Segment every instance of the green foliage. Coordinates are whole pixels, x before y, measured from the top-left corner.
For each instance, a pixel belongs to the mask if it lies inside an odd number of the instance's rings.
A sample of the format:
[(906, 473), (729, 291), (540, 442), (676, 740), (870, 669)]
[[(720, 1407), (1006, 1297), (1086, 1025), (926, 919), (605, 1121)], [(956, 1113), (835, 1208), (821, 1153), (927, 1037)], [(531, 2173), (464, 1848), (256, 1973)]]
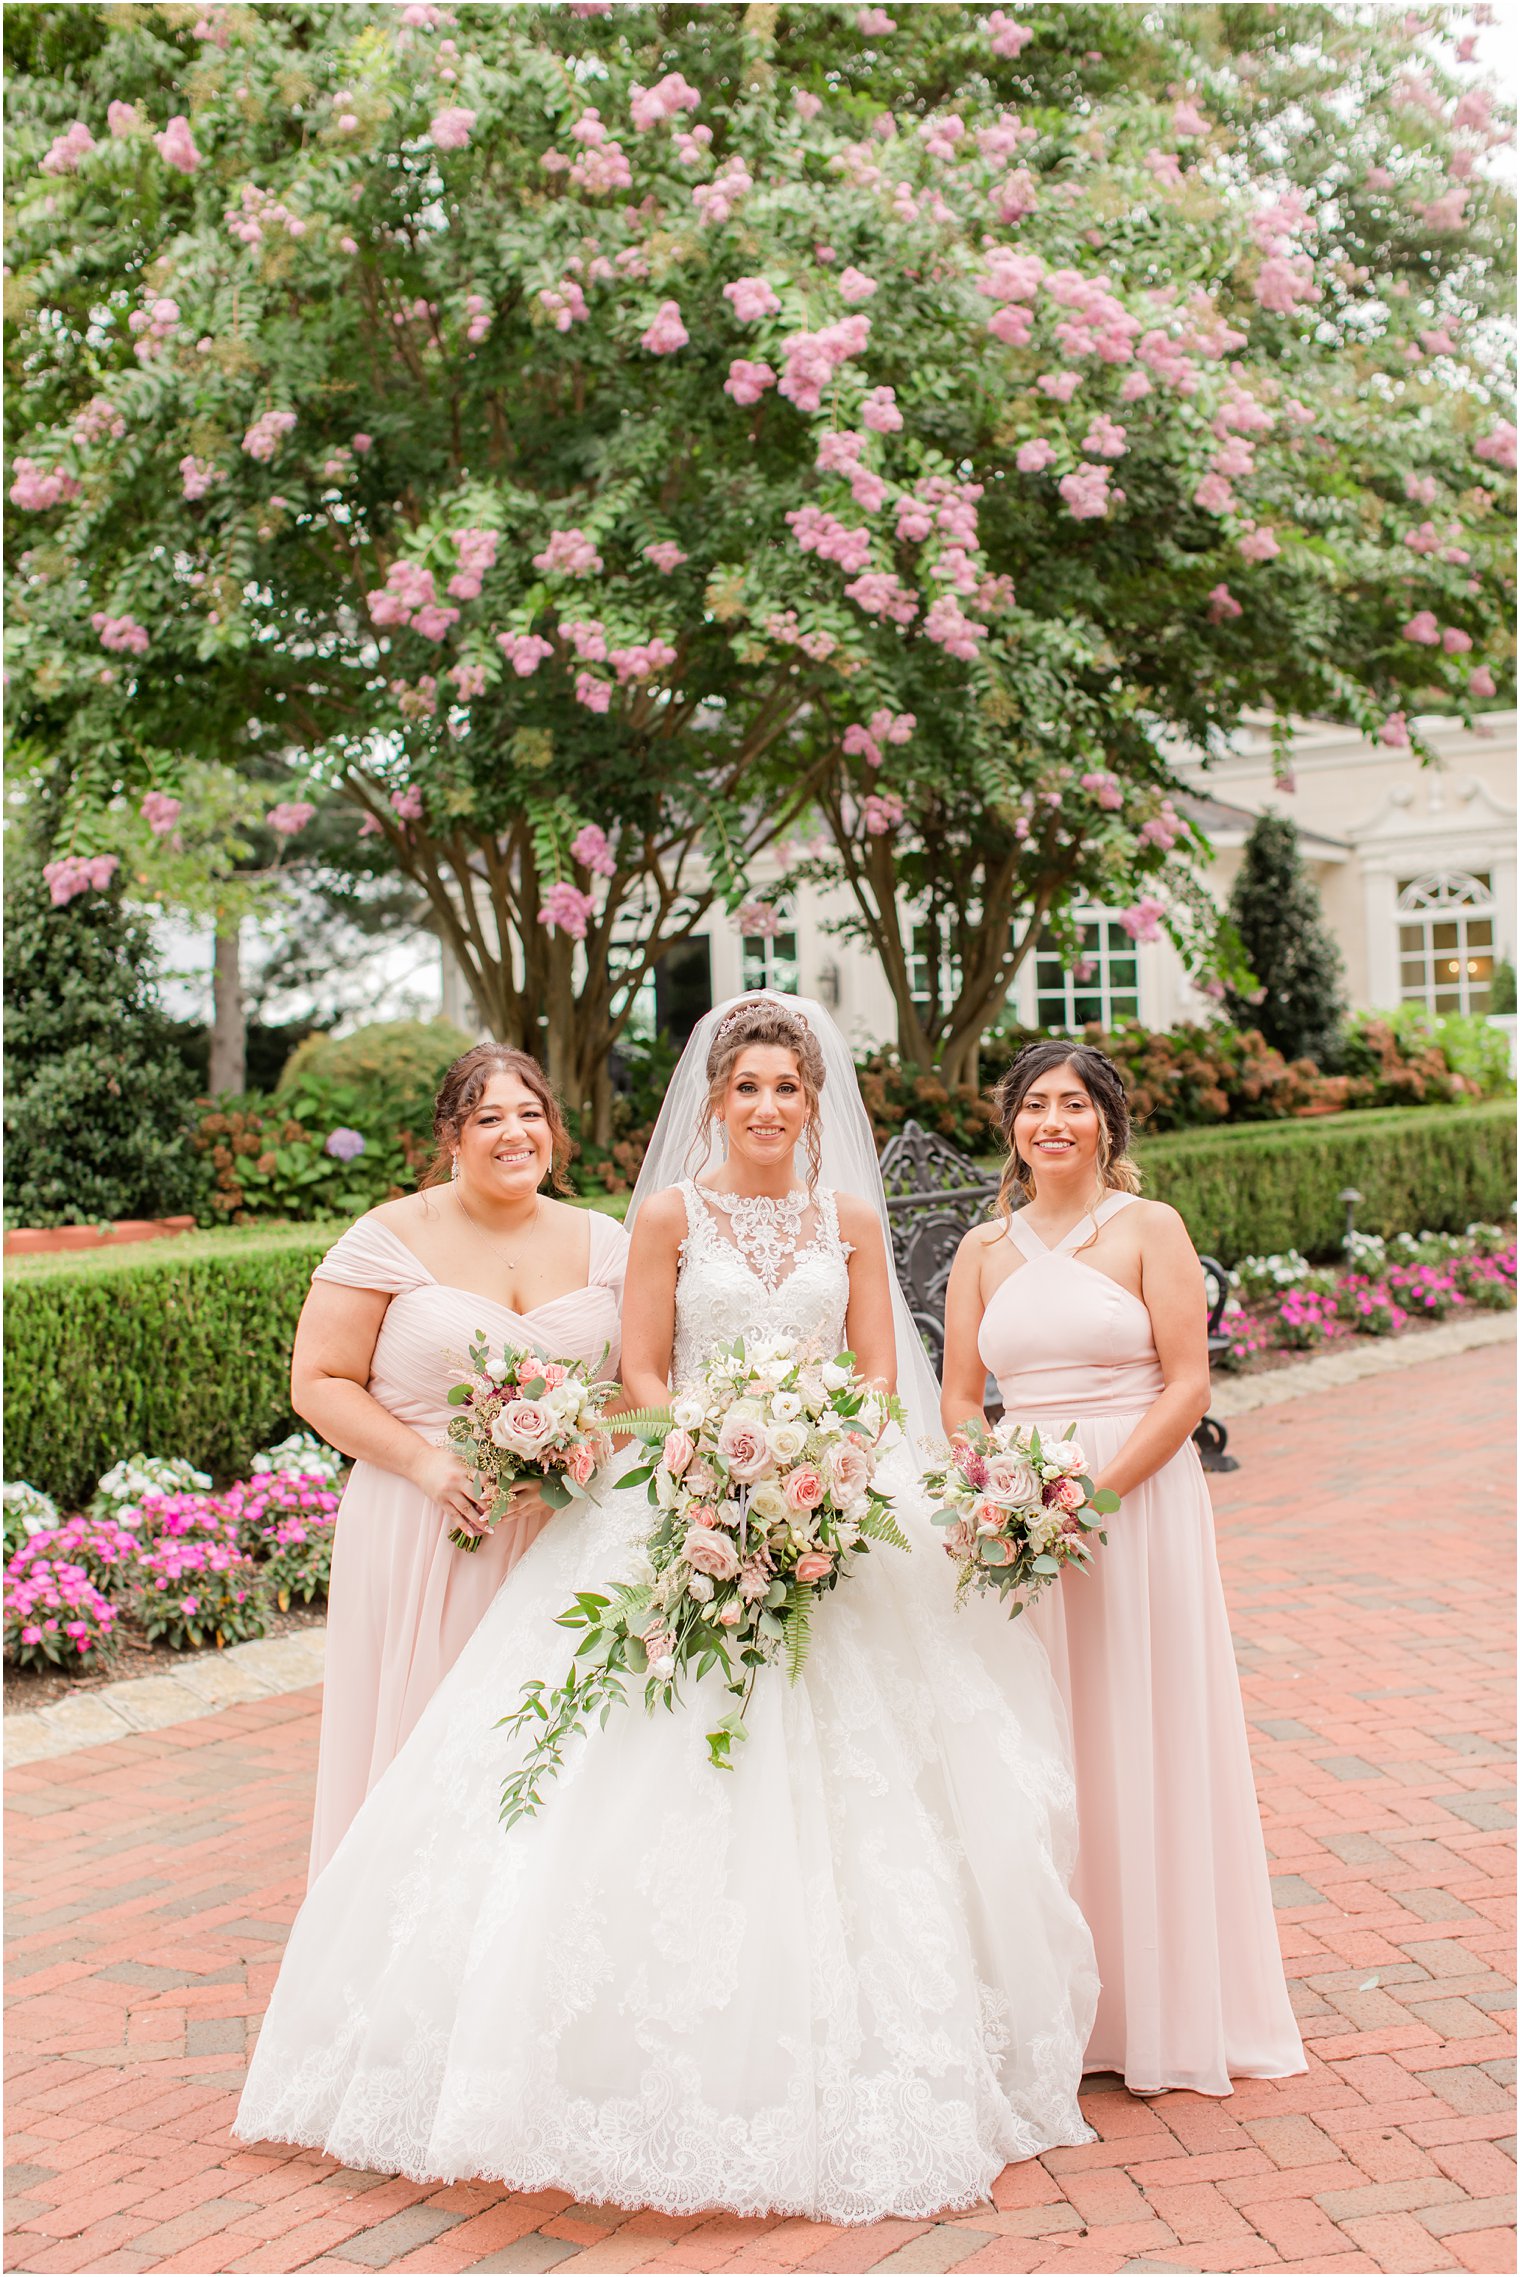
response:
[(1352, 1024), (1352, 1034), (1364, 1036), (1379, 1023), (1384, 1024), (1408, 1060), (1423, 1064), (1427, 1052), (1437, 1052), (1448, 1070), (1483, 1096), (1495, 1096), (1513, 1089), (1508, 1035), (1482, 1017), (1470, 1015), (1431, 1015), (1421, 1004), (1405, 1003), (1388, 1012), (1358, 1014)]
[(18, 849), (9, 864), (5, 890), (6, 1211), (10, 1224), (45, 1226), (181, 1214), (194, 1208), (204, 1182), (189, 1141), (194, 1088), (158, 1007), (155, 960), (144, 921), (126, 915), (117, 892), (93, 895), (80, 907), (54, 908), (36, 862)]
[[(212, 1184), (202, 1221), (247, 1225), (261, 1220), (310, 1221), (357, 1216), (382, 1201), (414, 1188), (427, 1152), (385, 1117), (361, 1123), (362, 1103), (346, 1089), (311, 1082), (293, 1091), (287, 1103), (249, 1098), (222, 1102), (202, 1113), (193, 1144), (211, 1166)], [(356, 1135), (365, 1142), (357, 1156), (346, 1153)], [(335, 1133), (343, 1153), (329, 1151)]]
[(1358, 1100), (1365, 1099), (1380, 1107), (1443, 1103), (1500, 1092), (1508, 1087), (1508, 1045), (1502, 1033), (1481, 1022), (1432, 1017), (1419, 1005), (1402, 1005), (1389, 1012), (1364, 1011), (1353, 1016), (1342, 1046), (1342, 1064)]
[(1326, 1071), (1336, 1068), (1345, 1009), (1344, 972), (1339, 949), (1325, 924), (1319, 891), (1301, 863), (1296, 824), (1271, 811), (1259, 815), (1247, 839), (1242, 862), (1230, 895), (1229, 912), (1244, 955), (1263, 994), (1231, 998), (1239, 1025), (1259, 1029), (1263, 1037), (1288, 1060), (1309, 1059)]
[(1340, 1191), (1353, 1187), (1364, 1197), (1355, 1210), (1359, 1229), (1389, 1238), (1414, 1227), (1458, 1232), (1476, 1220), (1505, 1220), (1514, 1208), (1516, 1155), (1514, 1111), (1503, 1101), (1420, 1113), (1368, 1113), (1279, 1126), (1183, 1134), (1142, 1141), (1136, 1149), (1147, 1195), (1177, 1207), (1198, 1247), (1230, 1264), (1240, 1256), (1299, 1250), (1311, 1257), (1337, 1257), (1346, 1225)]
[(288, 1375), (292, 1338), (312, 1269), (339, 1229), (266, 1236), (194, 1237), (7, 1267), (4, 1342), (8, 1389), (8, 1467), (47, 1490), (64, 1508), (81, 1506), (113, 1463), (137, 1448), (168, 1449), (220, 1477), (245, 1473), (255, 1453), (294, 1427)]
[(1500, 958), (1494, 963), (1491, 988), (1491, 1012), (1496, 1015), (1514, 1015), (1517, 1008), (1516, 972), (1514, 964), (1508, 958)]
[(420, 1144), (431, 1140), (434, 1099), (448, 1067), (479, 1040), (441, 1018), (428, 1022), (409, 1020), (372, 1023), (340, 1038), (314, 1034), (298, 1046), (284, 1065), (276, 1097), (301, 1119), (300, 1098), (329, 1090), (343, 1092), (353, 1112), (345, 1119), (364, 1131), (408, 1132)]

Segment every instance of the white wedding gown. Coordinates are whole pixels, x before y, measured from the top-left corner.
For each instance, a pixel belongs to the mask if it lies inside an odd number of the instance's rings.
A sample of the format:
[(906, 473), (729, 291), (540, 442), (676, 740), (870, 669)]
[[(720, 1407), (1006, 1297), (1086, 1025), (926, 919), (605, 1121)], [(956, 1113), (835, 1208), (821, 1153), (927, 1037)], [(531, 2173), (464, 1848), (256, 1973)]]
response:
[[(529, 1677), (562, 1678), (574, 1639), (554, 1622), (573, 1592), (630, 1576), (652, 1516), (645, 1489), (612, 1487), (555, 1521), (524, 1556), (310, 1893), (294, 1925), (236, 2119), (237, 2136), (317, 2145), (350, 2166), (432, 2180), (477, 2177), (683, 2215), (714, 2207), (857, 2223), (975, 2204), (1006, 2163), (1089, 2138), (1076, 2098), (1097, 1989), (1090, 1936), (1066, 1886), (1075, 1848), (1074, 1788), (1045, 1654), (1022, 1623), (999, 1630), (996, 1682), (954, 1609), (952, 1574), (920, 1500), (900, 1508), (912, 1555), (876, 1547), (821, 1605), (802, 1679), (763, 1672), (731, 1772), (709, 1765), (703, 1733), (732, 1702), (712, 1675), (673, 1713), (631, 1702), (571, 1750), (539, 1817), (502, 1830), (498, 1792), (521, 1747), (494, 1727)], [(843, 1345), (849, 1269), (831, 1198), (821, 1192), (800, 1237), (739, 1249), (690, 1185), (672, 1375), (679, 1388), (713, 1346), (743, 1333), (783, 1333), (833, 1353)]]

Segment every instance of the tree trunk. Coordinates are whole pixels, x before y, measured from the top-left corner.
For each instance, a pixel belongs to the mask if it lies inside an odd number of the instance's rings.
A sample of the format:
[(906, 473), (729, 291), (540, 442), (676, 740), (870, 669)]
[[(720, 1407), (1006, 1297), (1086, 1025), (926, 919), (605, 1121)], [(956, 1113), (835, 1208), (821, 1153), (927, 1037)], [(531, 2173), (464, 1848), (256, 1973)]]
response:
[(246, 1023), (241, 970), (240, 920), (223, 915), (217, 918), (214, 940), (213, 983), (213, 1012), (210, 1050), (209, 1089), (214, 1096), (242, 1093), (246, 1087)]

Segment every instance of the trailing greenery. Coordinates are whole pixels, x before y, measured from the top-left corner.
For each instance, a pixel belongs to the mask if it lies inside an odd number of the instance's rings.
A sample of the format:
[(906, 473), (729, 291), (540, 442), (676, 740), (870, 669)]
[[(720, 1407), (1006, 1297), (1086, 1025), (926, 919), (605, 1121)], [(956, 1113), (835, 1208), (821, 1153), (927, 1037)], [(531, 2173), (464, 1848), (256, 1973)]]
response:
[(1147, 1195), (1169, 1202), (1180, 1211), (1198, 1248), (1230, 1264), (1241, 1256), (1298, 1249), (1312, 1258), (1338, 1255), (1346, 1220), (1341, 1190), (1354, 1187), (1362, 1197), (1355, 1210), (1358, 1229), (1388, 1237), (1411, 1230), (1459, 1231), (1476, 1220), (1506, 1220), (1513, 1214), (1516, 1176), (1515, 1116), (1510, 1103), (1495, 1101), (1464, 1107), (1372, 1112), (1305, 1122), (1185, 1133), (1141, 1142), (1136, 1149)]

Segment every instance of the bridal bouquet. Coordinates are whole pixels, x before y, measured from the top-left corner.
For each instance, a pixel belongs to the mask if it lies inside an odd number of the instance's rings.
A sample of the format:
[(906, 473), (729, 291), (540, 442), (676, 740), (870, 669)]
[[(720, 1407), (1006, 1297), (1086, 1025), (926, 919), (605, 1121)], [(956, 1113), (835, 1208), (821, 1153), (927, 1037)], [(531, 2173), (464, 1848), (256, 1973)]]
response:
[(1094, 1489), (1083, 1451), (1073, 1436), (1074, 1425), (1060, 1438), (1043, 1437), (1037, 1428), (1004, 1420), (993, 1426), (965, 1424), (941, 1460), (924, 1472), (923, 1485), (938, 1507), (932, 1522), (946, 1529), (945, 1549), (958, 1571), (958, 1596), (973, 1588), (1010, 1597), (1012, 1617), (1068, 1564), (1087, 1563), (1093, 1554), (1092, 1536), (1107, 1542), (1100, 1520), (1118, 1509), (1120, 1498), (1109, 1489)]
[(644, 1572), (608, 1597), (585, 1592), (559, 1617), (560, 1625), (583, 1633), (566, 1683), (548, 1695), (542, 1682), (527, 1684), (521, 1706), (502, 1723), (514, 1732), (538, 1726), (527, 1761), (503, 1786), (501, 1817), (509, 1825), (538, 1808), (543, 1783), (560, 1769), (566, 1738), (626, 1699), (627, 1680), (643, 1678), (646, 1707), (677, 1705), (681, 1681), (718, 1667), (737, 1705), (706, 1738), (712, 1763), (728, 1769), (757, 1673), (778, 1662), (794, 1682), (806, 1660), (813, 1612), (875, 1542), (909, 1548), (876, 1477), (879, 1441), (889, 1421), (901, 1421), (897, 1401), (860, 1381), (849, 1352), (822, 1363), (782, 1339), (740, 1340), (713, 1353), (697, 1386), (669, 1406), (617, 1417), (650, 1451), (619, 1483), (646, 1486), (656, 1516), (644, 1545)]
[[(543, 1500), (556, 1510), (584, 1493), (611, 1456), (612, 1444), (603, 1422), (603, 1410), (619, 1388), (581, 1362), (548, 1361), (532, 1350), (507, 1346), (494, 1356), (483, 1333), (477, 1332), (469, 1351), (471, 1378), (450, 1388), (449, 1404), (461, 1411), (450, 1420), (446, 1436), (483, 1480), (494, 1482), (494, 1497), (483, 1515), (492, 1524), (506, 1514), (515, 1482), (534, 1476)], [(448, 1537), (459, 1548), (473, 1553), (484, 1538), (455, 1528)]]

